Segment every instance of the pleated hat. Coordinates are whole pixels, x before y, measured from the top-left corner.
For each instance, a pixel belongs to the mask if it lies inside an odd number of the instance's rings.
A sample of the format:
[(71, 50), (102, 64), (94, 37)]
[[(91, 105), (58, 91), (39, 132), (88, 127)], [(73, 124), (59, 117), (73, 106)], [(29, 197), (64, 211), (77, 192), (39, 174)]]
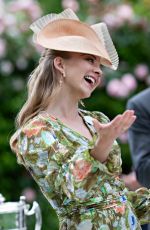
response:
[(30, 28), (34, 33), (33, 38), (34, 42), (40, 45), (45, 48), (56, 50), (82, 53), (95, 55), (100, 57), (100, 64), (101, 64), (115, 70), (117, 69), (119, 62), (118, 55), (113, 43), (107, 27), (105, 23), (99, 23), (91, 25), (80, 21), (76, 14), (70, 9), (67, 9), (62, 12), (58, 14), (52, 13), (42, 17), (37, 20), (31, 24)]

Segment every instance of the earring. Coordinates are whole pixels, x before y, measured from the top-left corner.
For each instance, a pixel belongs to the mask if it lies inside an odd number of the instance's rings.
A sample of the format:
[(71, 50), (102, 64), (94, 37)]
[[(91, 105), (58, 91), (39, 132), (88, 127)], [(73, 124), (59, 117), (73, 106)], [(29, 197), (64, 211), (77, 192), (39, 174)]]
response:
[(66, 76), (65, 72), (63, 72), (59, 81), (60, 88), (62, 86), (64, 79)]
[(65, 79), (66, 76), (65, 71), (64, 73), (63, 71), (62, 75)]
[(61, 77), (59, 81), (60, 88), (62, 85), (63, 81), (63, 77)]

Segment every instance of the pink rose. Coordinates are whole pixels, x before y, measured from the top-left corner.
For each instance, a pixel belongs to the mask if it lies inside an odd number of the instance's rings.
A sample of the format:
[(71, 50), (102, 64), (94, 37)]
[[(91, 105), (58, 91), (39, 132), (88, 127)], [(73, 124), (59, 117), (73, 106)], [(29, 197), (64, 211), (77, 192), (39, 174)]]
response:
[(69, 8), (73, 10), (75, 12), (77, 12), (79, 9), (79, 3), (75, 0), (62, 0), (62, 6), (64, 9)]
[(107, 91), (110, 96), (121, 98), (124, 98), (128, 96), (130, 92), (128, 88), (122, 81), (117, 79), (114, 79), (110, 81), (107, 86)]
[(131, 21), (133, 19), (134, 15), (134, 14), (133, 10), (131, 6), (126, 4), (121, 4), (123, 5), (118, 6), (117, 10), (116, 14), (117, 12), (117, 17), (118, 15), (120, 19), (118, 20), (122, 19), (124, 21)]
[(133, 75), (129, 73), (126, 73), (128, 74), (124, 74), (122, 77), (122, 80), (121, 81), (126, 85), (128, 89), (132, 91), (136, 89), (137, 87), (137, 83)]
[(148, 66), (145, 64), (140, 64), (136, 66), (134, 71), (136, 76), (139, 80), (141, 80), (146, 79), (144, 78), (148, 75), (149, 71)]

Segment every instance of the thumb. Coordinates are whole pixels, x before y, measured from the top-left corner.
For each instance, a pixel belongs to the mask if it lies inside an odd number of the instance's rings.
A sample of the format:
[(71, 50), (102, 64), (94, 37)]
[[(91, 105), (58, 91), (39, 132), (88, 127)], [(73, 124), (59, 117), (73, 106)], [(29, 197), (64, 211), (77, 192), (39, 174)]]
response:
[(99, 133), (99, 132), (102, 128), (101, 124), (97, 119), (93, 119), (93, 125), (97, 133)]

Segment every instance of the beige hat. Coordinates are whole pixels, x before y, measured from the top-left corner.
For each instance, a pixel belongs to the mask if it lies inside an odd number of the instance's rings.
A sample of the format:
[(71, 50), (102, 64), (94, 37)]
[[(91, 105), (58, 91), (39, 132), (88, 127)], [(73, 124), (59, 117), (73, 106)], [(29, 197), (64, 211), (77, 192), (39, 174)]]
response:
[(58, 14), (49, 14), (39, 19), (31, 24), (30, 28), (33, 30), (34, 34), (33, 38), (35, 43), (39, 44), (43, 47), (55, 50), (75, 52), (84, 53), (95, 55), (100, 57), (100, 63), (103, 65), (115, 70), (117, 69), (119, 61), (118, 55), (114, 46), (106, 25), (105, 23), (100, 23), (92, 25), (91, 26), (85, 23), (81, 22), (74, 12), (70, 9), (65, 9), (62, 13)]

